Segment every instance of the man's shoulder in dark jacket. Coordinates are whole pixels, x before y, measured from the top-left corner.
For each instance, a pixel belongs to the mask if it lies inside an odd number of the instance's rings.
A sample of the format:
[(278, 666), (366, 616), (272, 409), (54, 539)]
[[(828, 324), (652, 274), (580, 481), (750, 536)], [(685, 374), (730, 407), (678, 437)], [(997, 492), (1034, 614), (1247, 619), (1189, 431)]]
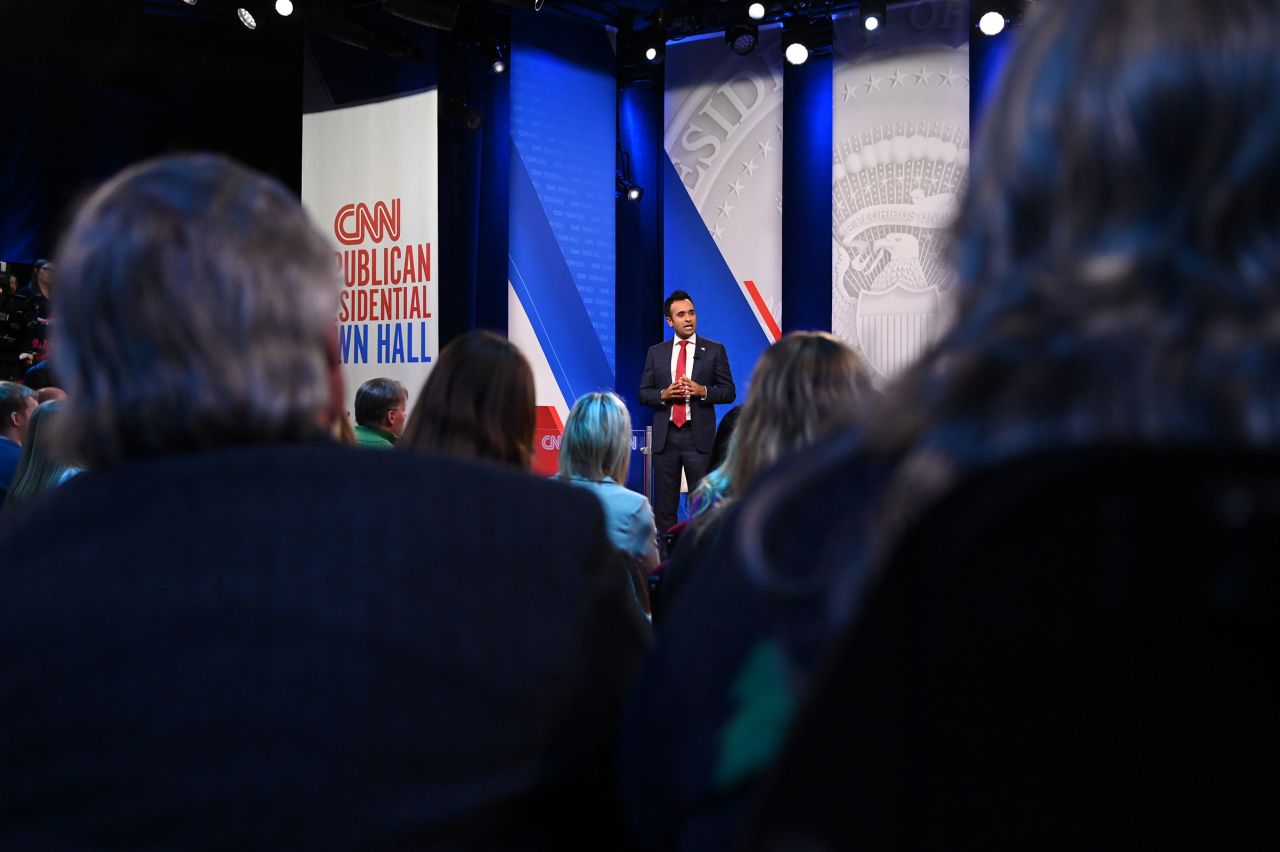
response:
[(316, 445), (233, 449), (147, 461), (83, 475), (0, 523), (2, 552), (20, 552), (20, 529), (54, 530), (28, 560), (6, 560), (0, 571), (0, 655), (12, 662), (0, 684), (5, 723), (0, 739), (0, 791), (8, 816), (0, 820), (0, 848), (114, 844), (120, 848), (536, 848), (573, 842), (576, 831), (608, 836), (618, 830), (607, 775), (614, 724), (646, 643), (645, 631), (608, 544), (594, 495), (504, 469), (439, 457)]

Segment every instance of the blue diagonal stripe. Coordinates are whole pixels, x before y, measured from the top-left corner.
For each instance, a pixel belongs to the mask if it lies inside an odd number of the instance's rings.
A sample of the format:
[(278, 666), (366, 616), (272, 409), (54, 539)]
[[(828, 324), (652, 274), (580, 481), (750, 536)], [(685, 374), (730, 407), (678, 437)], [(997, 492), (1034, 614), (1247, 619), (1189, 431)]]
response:
[(513, 141), (510, 147), (510, 195), (509, 276), (516, 293), (527, 314), (564, 398), (571, 405), (582, 393), (613, 388), (614, 377), (571, 274), (519, 152)]

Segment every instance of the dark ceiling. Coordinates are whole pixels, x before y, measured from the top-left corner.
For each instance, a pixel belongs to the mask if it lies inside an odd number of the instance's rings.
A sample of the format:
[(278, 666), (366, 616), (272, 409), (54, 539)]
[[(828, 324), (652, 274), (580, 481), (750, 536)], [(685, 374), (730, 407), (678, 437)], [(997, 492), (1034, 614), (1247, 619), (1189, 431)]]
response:
[[(193, 7), (182, 0), (133, 0), (139, 8), (150, 15), (179, 16), (239, 27), (234, 11), (237, 6), (245, 6), (256, 16), (260, 30), (299, 28), (322, 32), (353, 25), (373, 30), (390, 28), (402, 31), (407, 19), (392, 12), (397, 6), (410, 18), (455, 20), (465, 37), (468, 28), (490, 16), (509, 14), (509, 9), (533, 9), (537, 1), (541, 14), (637, 31), (661, 30), (671, 39), (724, 30), (733, 23), (744, 20), (748, 0), (294, 0), (295, 13), (285, 20), (272, 11), (274, 0), (199, 0)], [(858, 7), (858, 0), (761, 0), (767, 11), (763, 23), (774, 22), (793, 15), (829, 14)]]
[[(586, 20), (617, 27), (629, 19), (635, 21), (638, 28), (645, 28), (658, 21), (660, 13), (666, 24), (686, 33), (692, 30), (711, 31), (717, 24), (743, 14), (748, 0), (546, 0), (539, 3), (543, 14)], [(381, 0), (293, 0), (298, 18), (303, 19), (312, 14), (349, 16), (365, 22), (376, 21), (384, 5), (422, 9), (427, 15), (440, 14), (450, 6), (477, 9), (496, 7), (535, 9), (535, 0), (390, 0), (389, 4)], [(263, 18), (276, 18), (271, 9), (274, 0), (198, 0), (194, 7), (180, 0), (135, 0), (138, 4), (152, 14), (192, 14), (229, 17), (228, 12), (238, 6), (246, 6), (263, 23)], [(857, 0), (762, 0), (767, 9), (766, 20), (775, 20), (790, 14), (818, 13), (825, 10), (854, 8)]]
[[(535, 0), (294, 0), (295, 12), (285, 19), (273, 10), (274, 0), (199, 0), (192, 6), (181, 0), (97, 0), (82, 3), (0, 2), (0, 20), (13, 48), (24, 58), (128, 88), (162, 84), (167, 69), (188, 65), (193, 41), (224, 36), (232, 48), (215, 61), (201, 60), (200, 68), (184, 68), (184, 73), (225, 81), (260, 79), (269, 70), (260, 63), (274, 49), (296, 42), (302, 32), (326, 35), (385, 53), (406, 52), (423, 31), (422, 26), (386, 11), (393, 4), (430, 18), (457, 8), (455, 35), (464, 42), (488, 28), (490, 20), (518, 8), (533, 8)], [(539, 14), (638, 31), (648, 35), (661, 31), (671, 40), (722, 30), (744, 19), (747, 0), (546, 0)], [(858, 7), (856, 0), (762, 0), (767, 10), (764, 24), (796, 15), (832, 13)], [(241, 25), (235, 14), (236, 6), (248, 7), (259, 25), (252, 34)]]

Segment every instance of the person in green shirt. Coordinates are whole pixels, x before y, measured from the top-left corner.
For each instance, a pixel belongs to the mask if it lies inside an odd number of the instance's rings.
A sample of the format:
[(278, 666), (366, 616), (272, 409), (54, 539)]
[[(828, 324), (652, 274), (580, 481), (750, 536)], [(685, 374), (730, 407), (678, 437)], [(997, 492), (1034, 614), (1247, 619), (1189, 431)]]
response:
[(392, 448), (404, 429), (407, 410), (407, 391), (400, 382), (387, 378), (374, 378), (362, 384), (357, 391), (355, 402), (355, 434), (357, 446), (384, 449)]

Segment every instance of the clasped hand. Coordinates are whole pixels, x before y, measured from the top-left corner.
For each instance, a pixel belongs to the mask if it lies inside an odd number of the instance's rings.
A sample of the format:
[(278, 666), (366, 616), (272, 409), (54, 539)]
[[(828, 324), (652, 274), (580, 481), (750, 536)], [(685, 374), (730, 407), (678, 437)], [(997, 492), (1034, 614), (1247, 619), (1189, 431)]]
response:
[(663, 400), (678, 399), (687, 402), (690, 397), (702, 395), (702, 387), (687, 377), (681, 377), (672, 382), (662, 393)]

